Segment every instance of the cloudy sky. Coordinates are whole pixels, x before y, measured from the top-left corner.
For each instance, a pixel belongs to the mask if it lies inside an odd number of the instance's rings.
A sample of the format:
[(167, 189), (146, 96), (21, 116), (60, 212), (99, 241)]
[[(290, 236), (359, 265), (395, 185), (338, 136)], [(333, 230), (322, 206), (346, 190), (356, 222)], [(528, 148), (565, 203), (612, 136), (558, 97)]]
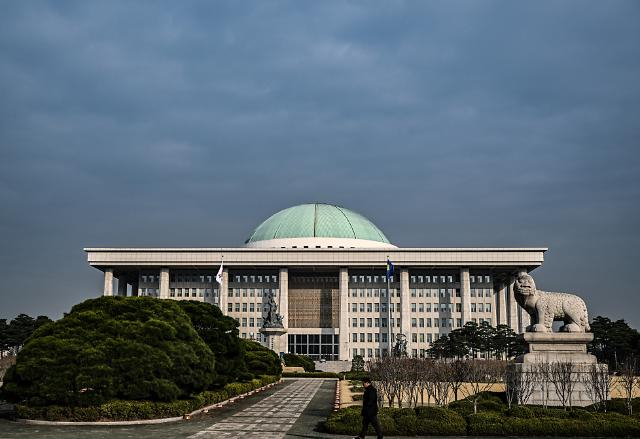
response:
[(11, 318), (21, 312), (59, 317), (76, 302), (101, 294), (101, 273), (87, 265), (83, 246), (237, 246), (271, 213), (297, 203), (320, 201), (344, 205), (372, 219), (396, 245), (418, 247), (549, 246), (544, 266), (534, 272), (540, 289), (578, 292), (587, 299), (591, 314), (623, 318), (640, 328), (640, 285), (634, 281), (640, 261), (640, 2), (612, 1), (543, 2), (481, 1), (288, 2), (272, 1), (189, 2), (3, 1), (0, 17), (0, 318)]

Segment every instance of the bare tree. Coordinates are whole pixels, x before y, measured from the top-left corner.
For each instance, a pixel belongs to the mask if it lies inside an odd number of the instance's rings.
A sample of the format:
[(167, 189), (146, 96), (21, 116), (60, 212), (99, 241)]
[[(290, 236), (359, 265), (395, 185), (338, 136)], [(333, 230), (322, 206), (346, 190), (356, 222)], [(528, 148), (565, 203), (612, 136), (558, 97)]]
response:
[(458, 400), (458, 393), (461, 387), (467, 379), (469, 366), (470, 363), (469, 360), (464, 360), (458, 359), (450, 362), (450, 372), (448, 376), (449, 381), (451, 389), (453, 390), (454, 400)]
[(620, 372), (620, 380), (624, 392), (625, 400), (629, 416), (633, 414), (632, 399), (633, 401), (633, 391), (636, 386), (640, 386), (639, 379), (636, 375), (638, 371), (638, 361), (634, 356), (630, 356), (619, 370)]
[(505, 393), (508, 405), (508, 409), (511, 409), (513, 404), (517, 404), (517, 382), (519, 371), (516, 370), (515, 364), (509, 364), (505, 372)]
[(430, 374), (432, 373), (433, 365), (433, 360), (429, 359), (421, 359), (418, 364), (418, 374), (417, 391), (420, 396), (420, 401), (421, 405), (425, 405), (425, 401), (424, 398), (426, 392), (427, 394), (427, 402), (428, 404), (431, 400), (433, 389), (430, 382)]
[(395, 400), (394, 373), (392, 365), (393, 357), (378, 358), (374, 361), (369, 362), (367, 366), (372, 380), (376, 382), (382, 401), (387, 401), (389, 407), (392, 407)]
[(546, 408), (548, 407), (549, 396), (550, 390), (552, 386), (551, 377), (551, 367), (550, 363), (544, 362), (540, 362), (535, 365), (532, 369), (534, 381), (540, 388), (542, 403), (543, 407)]
[(434, 398), (437, 405), (442, 406), (447, 404), (449, 398), (450, 380), (449, 382), (450, 368), (449, 363), (443, 360), (434, 361), (434, 369), (431, 378), (433, 386)]
[(611, 387), (611, 377), (608, 372), (607, 368), (597, 364), (590, 364), (581, 375), (581, 380), (585, 387), (588, 397), (594, 404), (595, 411), (603, 410), (606, 414), (606, 402), (609, 396)]
[(506, 392), (509, 409), (513, 403), (524, 405), (527, 404), (533, 393), (537, 380), (537, 376), (536, 371), (532, 367), (527, 370), (523, 368), (519, 370), (517, 369), (515, 364), (512, 364), (506, 368), (505, 377)]
[(572, 403), (572, 394), (574, 386), (574, 377), (575, 365), (570, 362), (555, 362), (550, 364), (550, 380), (554, 387), (555, 392), (562, 405), (563, 408), (571, 407)]
[(474, 407), (474, 413), (477, 413), (477, 406), (482, 392), (488, 391), (496, 383), (504, 379), (505, 362), (497, 360), (469, 360), (466, 386), (462, 386), (461, 389), (466, 398), (472, 402)]

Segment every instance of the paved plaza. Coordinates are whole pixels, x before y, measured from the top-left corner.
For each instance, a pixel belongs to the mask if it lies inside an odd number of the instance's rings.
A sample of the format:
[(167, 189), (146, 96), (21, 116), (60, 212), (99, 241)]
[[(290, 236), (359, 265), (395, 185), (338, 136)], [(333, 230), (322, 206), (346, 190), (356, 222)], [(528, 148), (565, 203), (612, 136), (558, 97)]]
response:
[(155, 425), (82, 427), (25, 425), (0, 419), (0, 439), (52, 439), (56, 438), (75, 439), (95, 438), (112, 439), (143, 437), (156, 439), (173, 438), (221, 438), (259, 438), (263, 439), (280, 438), (328, 438), (333, 436), (315, 431), (319, 423), (323, 421), (332, 409), (335, 392), (335, 381), (319, 379), (288, 379), (270, 389), (218, 409), (211, 410), (208, 414), (196, 416), (192, 420), (175, 423)]
[(204, 430), (188, 437), (193, 439), (212, 438), (230, 439), (241, 438), (282, 439), (300, 417), (320, 388), (324, 381), (318, 380), (296, 380), (273, 394), (229, 417), (219, 421)]

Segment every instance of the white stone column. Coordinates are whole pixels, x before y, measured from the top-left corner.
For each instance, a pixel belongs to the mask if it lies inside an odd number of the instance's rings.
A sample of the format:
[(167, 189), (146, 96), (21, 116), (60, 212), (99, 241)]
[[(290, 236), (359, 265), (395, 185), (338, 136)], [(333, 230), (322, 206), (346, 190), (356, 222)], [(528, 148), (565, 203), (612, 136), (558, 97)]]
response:
[[(279, 299), (278, 312), (282, 318), (282, 323), (285, 330), (288, 329), (288, 268), (280, 268), (279, 273)], [(280, 350), (285, 353), (288, 353), (288, 336), (286, 333), (280, 336)]]
[(339, 289), (340, 305), (339, 309), (340, 320), (339, 335), (340, 339), (339, 350), (339, 360), (345, 361), (350, 359), (349, 344), (350, 340), (349, 321), (349, 311), (348, 307), (349, 303), (349, 299), (348, 292), (349, 294), (348, 284), (349, 276), (347, 267), (341, 267), (339, 274)]
[(400, 332), (405, 335), (407, 343), (407, 349), (409, 356), (411, 353), (412, 345), (410, 333), (411, 333), (411, 327), (410, 300), (411, 300), (409, 288), (409, 270), (406, 268), (401, 268), (400, 273), (400, 299), (401, 311), (400, 315), (401, 321), (401, 331), (396, 330), (396, 334)]
[(497, 300), (498, 314), (498, 320), (497, 324), (508, 324), (507, 319), (507, 289), (508, 291), (507, 285), (503, 282), (499, 283), (499, 288), (496, 295)]
[(113, 296), (113, 269), (111, 268), (106, 268), (104, 271), (104, 279), (103, 296)]
[[(228, 296), (229, 274), (228, 269), (223, 267), (222, 278), (222, 283), (219, 287), (219, 291), (218, 304), (219, 308), (224, 316), (228, 315), (227, 307), (228, 301)], [(259, 313), (260, 317), (263, 314)], [(262, 304), (259, 305), (262, 306)]]
[(169, 268), (161, 268), (160, 272), (159, 287), (159, 299), (169, 299)]
[(469, 268), (460, 268), (460, 277), (461, 299), (461, 305), (462, 313), (461, 311), (462, 325), (468, 322), (471, 318), (470, 311), (470, 304), (471, 300), (470, 291), (470, 281)]

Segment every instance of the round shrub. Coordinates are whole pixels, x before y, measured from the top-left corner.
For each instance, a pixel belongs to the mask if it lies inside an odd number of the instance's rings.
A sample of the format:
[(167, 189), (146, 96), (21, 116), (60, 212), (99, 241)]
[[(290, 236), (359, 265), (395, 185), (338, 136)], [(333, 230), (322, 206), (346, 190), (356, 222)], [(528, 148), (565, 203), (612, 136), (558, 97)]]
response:
[(592, 420), (594, 418), (593, 414), (586, 410), (578, 408), (573, 408), (569, 413), (569, 417), (572, 419), (576, 419), (586, 421)]
[(69, 314), (57, 321), (43, 326), (34, 332), (18, 355), (15, 366), (7, 373), (2, 391), (5, 397), (13, 402), (23, 401), (33, 405), (96, 406), (111, 399), (168, 401), (187, 396), (207, 388), (216, 378), (214, 355), (193, 328), (190, 320), (176, 301), (167, 301), (144, 297), (102, 297), (97, 299), (91, 299), (74, 306)]
[(526, 406), (520, 405), (516, 405), (506, 412), (507, 416), (524, 419), (530, 419), (535, 416), (534, 411), (530, 408)]
[(482, 412), (480, 413), (468, 415), (468, 434), (476, 436), (487, 435), (496, 435), (500, 436), (504, 435), (504, 429), (502, 423), (503, 418), (500, 414), (493, 412)]
[(313, 360), (308, 356), (288, 353), (283, 355), (283, 359), (286, 366), (293, 367), (303, 367), (305, 372), (315, 372), (315, 364)]

